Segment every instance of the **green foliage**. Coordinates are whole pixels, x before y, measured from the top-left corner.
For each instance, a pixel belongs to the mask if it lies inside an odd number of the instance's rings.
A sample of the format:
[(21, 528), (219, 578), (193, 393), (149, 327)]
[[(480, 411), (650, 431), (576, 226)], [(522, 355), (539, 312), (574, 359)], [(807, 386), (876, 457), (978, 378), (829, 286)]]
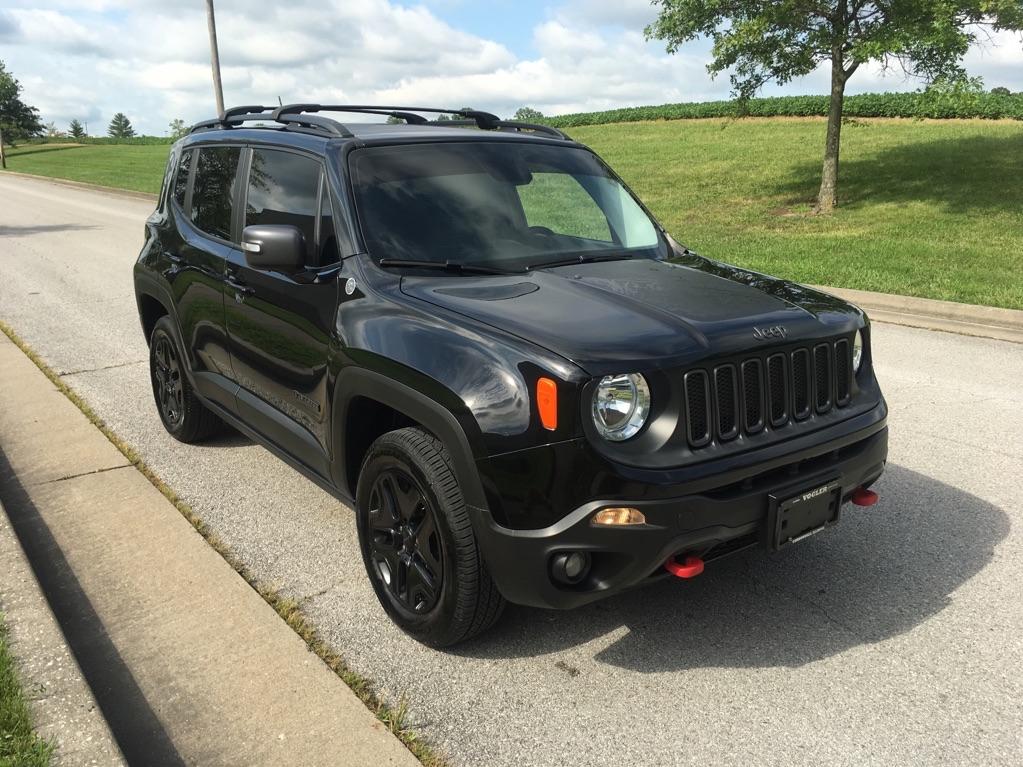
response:
[(43, 126), (40, 120), (38, 110), (24, 103), (20, 97), (22, 88), (19, 82), (7, 71), (4, 62), (0, 59), (0, 130), (3, 134), (4, 142), (8, 143), (39, 135), (43, 132)]
[(68, 136), (73, 139), (79, 140), (85, 137), (85, 128), (79, 120), (73, 119), (69, 125)]
[(1008, 96), (1012, 95), (1010, 90), (1005, 87), (1000, 86), (991, 89), (990, 93), (993, 95)]
[(108, 127), (108, 136), (114, 138), (129, 138), (134, 137), (135, 133), (128, 117), (119, 111), (113, 117)]
[(544, 121), (544, 116), (540, 111), (527, 106), (518, 109), (515, 113), (513, 118), (514, 120), (532, 123), (538, 123)]
[(941, 76), (952, 80), (965, 76), (959, 62), (984, 29), (1023, 29), (1023, 2), (1019, 0), (888, 0), (884, 3), (861, 0), (653, 0), (660, 9), (658, 18), (645, 30), (648, 37), (663, 40), (671, 53), (700, 36), (713, 40), (713, 59), (707, 69), (713, 74), (728, 71), (736, 95), (743, 99), (753, 96), (763, 84), (772, 80), (782, 83), (811, 72), (824, 62), (831, 62), (842, 83), (864, 62), (880, 61), (887, 65), (898, 63), (905, 72), (933, 81)]
[[(696, 102), (624, 108), (606, 111), (570, 114), (546, 118), (541, 122), (559, 128), (624, 122), (749, 116), (758, 117), (797, 117), (828, 116), (829, 97), (825, 95), (750, 98), (747, 102), (731, 101)], [(1007, 95), (988, 93), (960, 92), (932, 88), (922, 92), (902, 93), (876, 93), (845, 96), (843, 113), (848, 117), (1023, 119), (1023, 94)]]
[(0, 767), (44, 767), (49, 764), (53, 746), (36, 735), (32, 729), (27, 705), (16, 675), (13, 658), (9, 650), (6, 629), (0, 621)]
[(116, 138), (108, 136), (84, 136), (80, 139), (75, 139), (71, 137), (39, 138), (28, 139), (25, 144), (52, 144), (69, 143), (95, 145), (133, 145), (137, 146), (148, 145), (169, 145), (175, 142), (171, 136), (140, 136), (136, 135), (129, 138)]
[(189, 133), (189, 127), (181, 118), (175, 118), (169, 122), (169, 137), (172, 141), (176, 141)]

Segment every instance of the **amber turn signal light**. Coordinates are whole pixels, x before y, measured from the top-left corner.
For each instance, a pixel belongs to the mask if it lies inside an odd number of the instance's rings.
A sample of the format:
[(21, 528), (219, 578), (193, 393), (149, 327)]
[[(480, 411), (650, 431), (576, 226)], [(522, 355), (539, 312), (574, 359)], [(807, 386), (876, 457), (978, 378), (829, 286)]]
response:
[(557, 386), (555, 381), (546, 377), (540, 377), (537, 382), (536, 391), (537, 403), (542, 425), (547, 430), (554, 431), (557, 427)]
[(623, 507), (619, 508), (606, 508), (599, 511), (592, 517), (592, 524), (604, 526), (623, 526), (640, 525), (646, 523), (645, 515), (637, 509), (628, 507)]

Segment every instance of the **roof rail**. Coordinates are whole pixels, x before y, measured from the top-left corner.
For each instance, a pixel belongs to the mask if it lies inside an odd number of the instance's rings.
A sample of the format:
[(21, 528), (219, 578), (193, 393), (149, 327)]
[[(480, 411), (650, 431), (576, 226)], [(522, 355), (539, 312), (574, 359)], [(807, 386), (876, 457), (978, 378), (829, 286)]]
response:
[[(273, 121), (296, 130), (327, 134), (350, 139), (354, 135), (343, 123), (315, 114), (321, 112), (341, 112), (357, 114), (371, 114), (398, 118), (415, 125), (445, 126), (474, 124), (482, 130), (496, 130), (533, 131), (564, 140), (571, 140), (563, 132), (550, 126), (514, 121), (504, 121), (489, 112), (469, 109), (454, 110), (428, 107), (406, 107), (363, 105), (326, 105), (303, 103), (297, 103), (273, 107), (256, 105), (240, 106), (227, 109), (222, 117), (199, 122), (191, 127), (189, 133), (218, 128), (230, 128), (248, 122)], [(418, 112), (456, 115), (465, 119), (454, 121), (429, 121)]]
[(404, 119), (411, 124), (441, 126), (444, 122), (428, 121), (416, 113), (420, 112), (457, 115), (475, 123), (478, 128), (485, 130), (509, 129), (518, 131), (529, 130), (566, 140), (570, 140), (568, 136), (558, 129), (543, 125), (513, 121), (504, 121), (492, 113), (478, 110), (462, 109), (457, 110), (429, 107), (362, 105), (327, 105), (304, 103), (297, 103), (282, 106), (274, 110), (275, 119), (283, 116), (321, 112), (343, 112), (357, 114), (372, 114), (385, 115)]

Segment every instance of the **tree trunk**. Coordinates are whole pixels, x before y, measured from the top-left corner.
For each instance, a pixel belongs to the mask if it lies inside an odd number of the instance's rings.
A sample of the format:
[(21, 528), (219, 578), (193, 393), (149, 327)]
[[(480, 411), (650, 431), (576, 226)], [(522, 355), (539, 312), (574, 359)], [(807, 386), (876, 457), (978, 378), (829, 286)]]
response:
[(0, 128), (0, 168), (7, 170), (6, 159), (3, 143), (3, 132)]
[(840, 137), (843, 110), (844, 90), (847, 77), (843, 64), (842, 47), (836, 46), (832, 54), (832, 80), (829, 111), (821, 183), (815, 210), (819, 213), (830, 213), (837, 205), (837, 187), (839, 163)]

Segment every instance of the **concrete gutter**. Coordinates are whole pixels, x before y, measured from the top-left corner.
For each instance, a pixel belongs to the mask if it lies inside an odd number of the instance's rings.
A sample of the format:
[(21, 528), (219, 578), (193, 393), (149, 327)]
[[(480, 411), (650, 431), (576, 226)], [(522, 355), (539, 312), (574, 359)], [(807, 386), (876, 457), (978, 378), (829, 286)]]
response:
[(0, 496), (15, 532), (126, 762), (151, 766), (194, 764), (320, 765), (419, 767), (419, 762), (196, 531), (167, 499), (126, 459), (5, 335), (0, 334)]
[(4, 507), (0, 506), (0, 609), (3, 613), (20, 682), (29, 705), (33, 726), (39, 735), (55, 744), (52, 767), (87, 765), (120, 766), (126, 763), (73, 654), (70, 649), (8, 520)]
[(996, 339), (1023, 344), (1023, 311), (994, 307), (982, 306), (849, 289), (820, 286), (810, 286), (856, 304), (865, 310), (873, 321)]

